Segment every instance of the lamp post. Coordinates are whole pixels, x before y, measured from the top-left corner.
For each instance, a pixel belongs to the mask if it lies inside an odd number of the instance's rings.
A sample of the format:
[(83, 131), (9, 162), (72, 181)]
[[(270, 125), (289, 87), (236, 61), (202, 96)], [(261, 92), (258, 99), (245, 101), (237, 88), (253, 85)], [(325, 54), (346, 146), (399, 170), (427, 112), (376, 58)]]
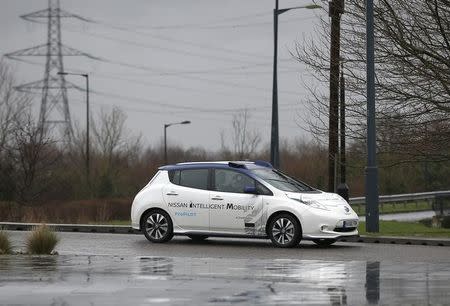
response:
[(84, 77), (86, 81), (86, 178), (89, 188), (90, 186), (90, 145), (89, 126), (89, 112), (90, 108), (89, 103), (89, 76), (88, 74), (76, 73), (71, 73), (62, 71), (57, 73), (59, 75), (72, 75)]
[(366, 179), (366, 213), (366, 232), (379, 232), (379, 214), (378, 203), (379, 199), (378, 194), (378, 169), (376, 161), (376, 136), (375, 113), (375, 75), (374, 52), (374, 4), (373, 0), (366, 0), (366, 48), (367, 66), (366, 70), (367, 84), (367, 156)]
[(278, 8), (279, 0), (275, 0), (275, 8), (273, 12), (274, 20), (274, 50), (273, 73), (273, 80), (272, 103), (272, 113), (271, 134), (271, 138), (270, 157), (272, 165), (276, 168), (280, 168), (279, 145), (279, 133), (278, 112), (278, 108), (277, 67), (278, 40), (278, 16), (290, 10), (297, 9), (314, 9), (321, 8), (321, 6), (313, 4), (288, 8), (280, 9)]
[(339, 158), (340, 170), (340, 182), (337, 187), (337, 193), (341, 196), (347, 201), (349, 201), (349, 188), (346, 182), (346, 146), (345, 142), (346, 134), (345, 109), (345, 81), (343, 69), (343, 65), (345, 60), (341, 57), (341, 75), (339, 85), (340, 93), (339, 110), (340, 140)]
[(166, 164), (168, 163), (167, 156), (167, 128), (173, 125), (188, 124), (192, 123), (190, 122), (192, 121), (181, 121), (183, 122), (172, 123), (164, 124), (164, 164)]
[(338, 163), (337, 154), (338, 156), (339, 128), (338, 120), (339, 116), (339, 73), (340, 43), (340, 24), (341, 16), (344, 12), (344, 0), (331, 0), (329, 3), (329, 16), (331, 20), (330, 47), (330, 64), (329, 95), (329, 124), (328, 147), (328, 191), (332, 192), (336, 192), (336, 167)]

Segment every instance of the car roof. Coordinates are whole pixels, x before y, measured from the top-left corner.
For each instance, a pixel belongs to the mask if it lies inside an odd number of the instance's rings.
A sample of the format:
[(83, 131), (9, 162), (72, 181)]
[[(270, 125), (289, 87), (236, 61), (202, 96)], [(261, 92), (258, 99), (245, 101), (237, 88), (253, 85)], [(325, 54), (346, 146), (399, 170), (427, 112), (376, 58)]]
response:
[(271, 164), (265, 161), (209, 161), (207, 162), (187, 162), (179, 163), (171, 165), (166, 165), (159, 168), (159, 170), (168, 170), (166, 171), (175, 170), (193, 169), (206, 168), (231, 169), (240, 169), (245, 171), (249, 169), (268, 168), (272, 169), (273, 168)]

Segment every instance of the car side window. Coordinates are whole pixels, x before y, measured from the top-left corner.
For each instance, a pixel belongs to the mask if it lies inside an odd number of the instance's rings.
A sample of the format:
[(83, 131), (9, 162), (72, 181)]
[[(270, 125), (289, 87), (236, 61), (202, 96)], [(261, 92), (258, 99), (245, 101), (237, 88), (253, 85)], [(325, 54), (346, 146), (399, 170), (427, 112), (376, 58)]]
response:
[(180, 170), (173, 170), (169, 171), (169, 178), (171, 183), (179, 185), (180, 183)]
[(208, 169), (185, 169), (187, 170), (174, 171), (171, 181), (172, 183), (186, 187), (194, 188), (199, 189), (208, 189)]
[(256, 187), (256, 181), (250, 177), (242, 173), (235, 171), (223, 169), (215, 169), (214, 179), (215, 183), (215, 190), (218, 191), (223, 192), (244, 193), (245, 187)]
[(258, 194), (262, 195), (273, 196), (273, 193), (266, 187), (260, 183), (258, 182), (256, 182), (256, 189)]

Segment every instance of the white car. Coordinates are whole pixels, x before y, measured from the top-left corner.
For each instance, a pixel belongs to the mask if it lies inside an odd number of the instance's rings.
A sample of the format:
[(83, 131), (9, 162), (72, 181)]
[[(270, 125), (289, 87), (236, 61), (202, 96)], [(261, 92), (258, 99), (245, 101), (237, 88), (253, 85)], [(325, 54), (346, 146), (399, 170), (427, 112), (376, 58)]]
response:
[(195, 240), (203, 240), (210, 236), (229, 237), (270, 238), (274, 245), (281, 247), (292, 247), (297, 245), (301, 239), (311, 240), (320, 245), (330, 245), (341, 237), (357, 236), (358, 217), (347, 202), (337, 194), (322, 192), (292, 178), (273, 168), (269, 163), (262, 161), (249, 162), (207, 162), (185, 163), (163, 166), (143, 189), (136, 195), (131, 208), (132, 228), (141, 230), (149, 241), (159, 243), (168, 241), (176, 234), (184, 234)]

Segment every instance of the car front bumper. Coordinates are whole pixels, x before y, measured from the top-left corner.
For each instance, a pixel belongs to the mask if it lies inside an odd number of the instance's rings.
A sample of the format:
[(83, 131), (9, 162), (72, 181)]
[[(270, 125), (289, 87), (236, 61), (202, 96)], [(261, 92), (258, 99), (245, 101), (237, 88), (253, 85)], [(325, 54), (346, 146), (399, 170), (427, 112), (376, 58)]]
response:
[(355, 237), (359, 236), (358, 230), (356, 228), (355, 230), (347, 232), (338, 232), (331, 230), (323, 230), (317, 233), (303, 235), (303, 239), (307, 240), (324, 239), (337, 239), (349, 237)]

